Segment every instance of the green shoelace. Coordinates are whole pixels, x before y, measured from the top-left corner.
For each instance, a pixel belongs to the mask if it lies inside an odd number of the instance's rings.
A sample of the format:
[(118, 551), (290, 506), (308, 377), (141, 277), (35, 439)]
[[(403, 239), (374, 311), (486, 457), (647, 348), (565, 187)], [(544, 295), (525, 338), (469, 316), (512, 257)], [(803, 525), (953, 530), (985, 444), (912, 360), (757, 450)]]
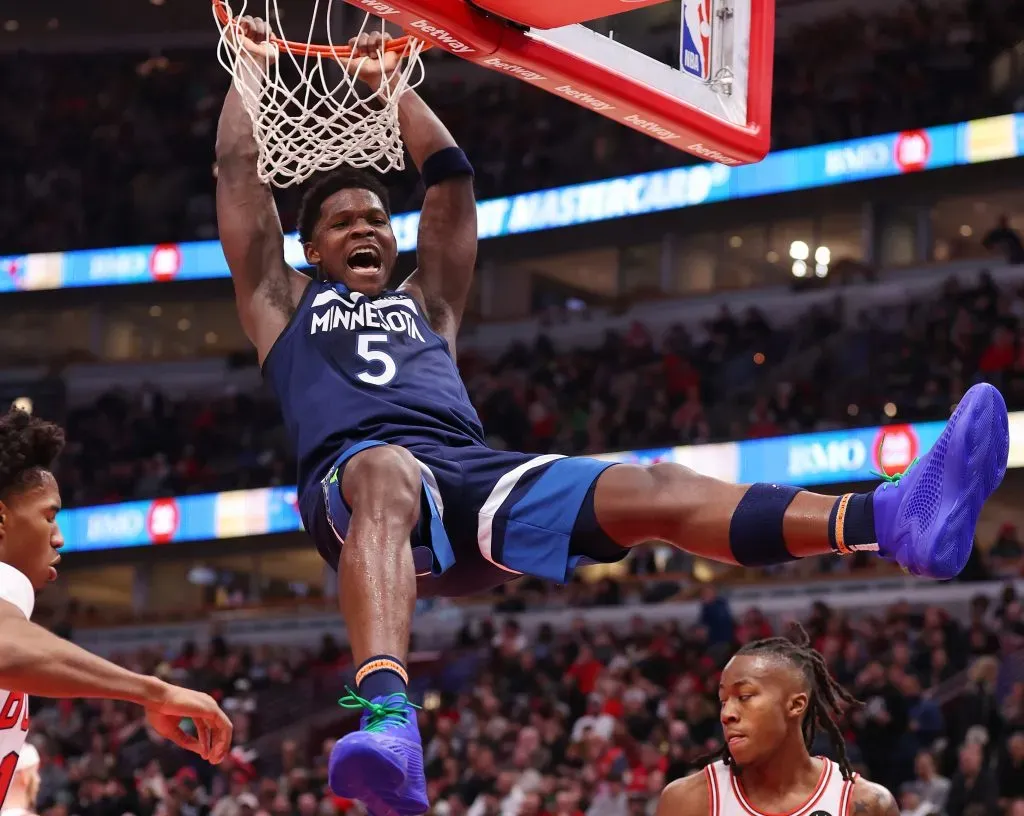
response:
[(369, 733), (381, 733), (396, 727), (401, 727), (409, 724), (410, 710), (421, 708), (408, 700), (407, 694), (401, 693), (393, 694), (376, 703), (359, 696), (351, 688), (346, 687), (347, 694), (337, 701), (342, 708), (354, 710), (362, 710), (370, 713), (364, 730)]
[[(907, 475), (910, 471), (919, 461), (919, 457), (917, 457), (901, 472), (890, 475), (873, 469), (870, 473), (884, 482), (881, 486), (883, 490), (887, 489), (889, 485), (898, 486), (902, 478)], [(879, 442), (876, 453), (876, 461), (881, 462), (885, 436), (884, 433)]]

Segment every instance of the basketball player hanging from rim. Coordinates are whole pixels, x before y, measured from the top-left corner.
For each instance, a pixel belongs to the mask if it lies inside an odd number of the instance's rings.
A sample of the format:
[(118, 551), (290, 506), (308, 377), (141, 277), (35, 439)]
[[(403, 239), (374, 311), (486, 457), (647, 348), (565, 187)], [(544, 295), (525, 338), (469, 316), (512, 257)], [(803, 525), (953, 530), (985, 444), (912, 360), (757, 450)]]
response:
[[(809, 646), (806, 632), (798, 625), (796, 641), (778, 637), (753, 642), (741, 648), (724, 669), (719, 686), (720, 716), (725, 744), (717, 760), (700, 772), (670, 784), (661, 795), (656, 816), (748, 816), (760, 814), (789, 814), (793, 816), (899, 816), (899, 807), (889, 791), (856, 775), (851, 768), (837, 721), (845, 706), (859, 705), (855, 699), (832, 679), (822, 655)], [(809, 754), (818, 729), (826, 731), (838, 756), (838, 762)]]
[[(357, 690), (341, 702), (362, 709), (361, 730), (338, 741), (330, 760), (329, 781), (336, 794), (364, 801), (374, 813), (419, 814), (428, 808), (416, 714), (406, 695), (408, 678), (405, 662), (416, 596), (473, 594), (525, 574), (564, 583), (580, 563), (618, 561), (635, 545), (657, 539), (718, 562), (756, 567), (819, 555), (874, 551), (916, 575), (951, 579), (967, 562), (980, 509), (1004, 476), (1009, 451), (1006, 406), (995, 388), (981, 384), (968, 391), (934, 448), (902, 477), (890, 477), (871, 493), (829, 497), (775, 484), (732, 485), (667, 462), (642, 467), (581, 457), (538, 456), (490, 449), (455, 364), (456, 338), (474, 271), (478, 240), (472, 166), (440, 120), (413, 91), (398, 102), (401, 134), (426, 188), (418, 235), (418, 269), (395, 289), (388, 288), (398, 256), (386, 191), (374, 177), (348, 169), (329, 174), (307, 190), (298, 229), (312, 273), (300, 274), (285, 262), (281, 227), (270, 187), (259, 180), (253, 126), (234, 84), (225, 99), (217, 137), (219, 235), (232, 273), (241, 323), (258, 352), (265, 378), (275, 392), (297, 453), (299, 502), (304, 525), (322, 555), (338, 572), (340, 603), (356, 665)], [(393, 72), (395, 55), (380, 56), (381, 34), (361, 35), (352, 66), (371, 87)], [(263, 21), (243, 20), (244, 48), (273, 56)]]

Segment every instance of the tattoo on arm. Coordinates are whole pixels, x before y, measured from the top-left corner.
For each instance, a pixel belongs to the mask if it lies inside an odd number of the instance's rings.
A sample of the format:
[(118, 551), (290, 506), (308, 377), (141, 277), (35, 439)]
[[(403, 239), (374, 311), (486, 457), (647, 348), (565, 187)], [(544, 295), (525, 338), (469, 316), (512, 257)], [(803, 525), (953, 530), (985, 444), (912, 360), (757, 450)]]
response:
[(872, 792), (868, 797), (855, 800), (853, 813), (865, 816), (899, 816), (900, 809), (893, 795), (885, 789)]

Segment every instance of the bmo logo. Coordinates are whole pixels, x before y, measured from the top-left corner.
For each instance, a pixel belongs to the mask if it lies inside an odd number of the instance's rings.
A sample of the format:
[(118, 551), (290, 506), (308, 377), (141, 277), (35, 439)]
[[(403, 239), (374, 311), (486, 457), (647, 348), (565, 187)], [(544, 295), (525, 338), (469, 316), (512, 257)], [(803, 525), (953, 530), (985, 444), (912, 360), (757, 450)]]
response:
[(874, 465), (879, 471), (889, 476), (904, 472), (919, 454), (920, 448), (920, 440), (911, 425), (896, 425), (880, 429), (876, 435), (872, 450)]
[(922, 130), (901, 132), (897, 137), (895, 145), (895, 161), (902, 172), (915, 172), (923, 170), (927, 165), (931, 157), (932, 149), (932, 143), (926, 131)]
[(868, 452), (863, 441), (855, 437), (847, 437), (824, 442), (798, 443), (789, 445), (788, 473), (791, 478), (800, 478), (851, 474), (863, 469), (868, 460)]
[(180, 523), (180, 510), (176, 501), (172, 498), (154, 500), (151, 504), (146, 519), (146, 527), (150, 540), (155, 544), (165, 544), (173, 540), (179, 529)]
[(830, 149), (825, 152), (825, 173), (828, 178), (853, 176), (874, 173), (890, 168), (892, 159), (889, 144), (882, 140), (875, 140), (851, 146), (847, 146)]
[(140, 511), (133, 509), (109, 511), (101, 510), (87, 516), (86, 539), (90, 545), (109, 546), (126, 545), (137, 541), (142, 536), (144, 525), (144, 519)]
[(149, 259), (149, 271), (152, 278), (159, 282), (165, 282), (175, 279), (181, 268), (182, 258), (180, 249), (174, 244), (163, 244), (155, 247)]

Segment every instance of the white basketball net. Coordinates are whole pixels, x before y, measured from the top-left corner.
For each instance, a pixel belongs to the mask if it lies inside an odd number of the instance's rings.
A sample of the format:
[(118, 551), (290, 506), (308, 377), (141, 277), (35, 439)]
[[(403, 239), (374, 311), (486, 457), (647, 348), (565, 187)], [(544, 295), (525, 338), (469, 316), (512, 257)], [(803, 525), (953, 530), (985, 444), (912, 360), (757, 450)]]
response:
[[(230, 74), (252, 120), (254, 137), (259, 148), (258, 171), (260, 180), (282, 188), (301, 183), (317, 172), (330, 170), (344, 164), (360, 168), (374, 168), (382, 172), (405, 167), (397, 107), (400, 95), (422, 83), (425, 74), (420, 56), (423, 42), (410, 37), (394, 72), (375, 91), (360, 80), (360, 59), (329, 54), (324, 56), (297, 54), (277, 45), (277, 60), (246, 50), (233, 22), (246, 15), (263, 17), (277, 38), (285, 41), (276, 0), (241, 0), (238, 9), (223, 1), (231, 19), (226, 26), (214, 15), (220, 30), (218, 60)], [(335, 44), (331, 29), (333, 0), (315, 0), (306, 42), (310, 42), (317, 20), (326, 20), (328, 47), (347, 45), (349, 37)], [(359, 33), (379, 30), (367, 13)]]

